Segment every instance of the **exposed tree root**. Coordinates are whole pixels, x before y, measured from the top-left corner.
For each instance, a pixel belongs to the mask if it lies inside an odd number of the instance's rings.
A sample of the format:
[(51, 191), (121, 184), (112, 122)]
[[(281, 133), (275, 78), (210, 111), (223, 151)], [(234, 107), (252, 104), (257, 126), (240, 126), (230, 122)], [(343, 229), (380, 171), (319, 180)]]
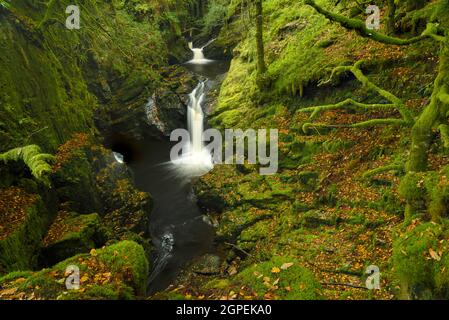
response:
[[(384, 98), (391, 102), (390, 104), (368, 104), (355, 101), (352, 99), (348, 99), (338, 103), (329, 105), (309, 107), (299, 110), (299, 112), (311, 112), (308, 122), (303, 125), (303, 130), (306, 134), (310, 127), (328, 127), (332, 128), (345, 127), (357, 128), (378, 125), (413, 125), (413, 120), (411, 112), (401, 100), (393, 94), (379, 87), (369, 80), (360, 69), (364, 61), (362, 60), (356, 63), (352, 66), (340, 66), (335, 68), (332, 72), (331, 77), (328, 82), (336, 75), (339, 75), (344, 72), (351, 72), (363, 86), (377, 93)], [(374, 119), (353, 124), (343, 125), (319, 124), (313, 124), (312, 121), (314, 120), (324, 111), (339, 109), (346, 107), (354, 109), (365, 110), (384, 109), (397, 109), (401, 115), (402, 119), (391, 118), (383, 119)]]

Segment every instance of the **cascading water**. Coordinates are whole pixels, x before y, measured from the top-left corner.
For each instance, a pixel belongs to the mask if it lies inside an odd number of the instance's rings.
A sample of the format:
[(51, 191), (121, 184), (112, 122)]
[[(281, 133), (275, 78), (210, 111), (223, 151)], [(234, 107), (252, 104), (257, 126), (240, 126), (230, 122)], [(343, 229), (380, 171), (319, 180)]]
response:
[(124, 164), (124, 156), (121, 154), (117, 152), (113, 152), (113, 155), (116, 161), (121, 164)]
[(190, 95), (190, 103), (188, 107), (188, 125), (189, 131), (191, 138), (191, 153), (201, 153), (203, 148), (202, 137), (204, 116), (201, 105), (205, 97), (204, 88), (205, 85), (204, 82), (200, 82)]
[(189, 47), (190, 49), (193, 53), (193, 59), (188, 62), (188, 63), (195, 64), (207, 64), (212, 62), (212, 60), (206, 59), (204, 55), (204, 49), (214, 41), (216, 40), (214, 39), (210, 41), (203, 46), (198, 48), (194, 48), (192, 42), (189, 43)]
[(183, 153), (180, 158), (172, 161), (173, 164), (176, 171), (179, 175), (189, 177), (200, 176), (213, 169), (213, 162), (212, 157), (208, 149), (204, 145), (203, 141), (204, 117), (202, 106), (205, 96), (205, 82), (201, 81), (192, 92), (189, 96), (190, 100), (188, 107), (187, 118), (187, 125), (190, 137), (190, 142), (183, 151)]

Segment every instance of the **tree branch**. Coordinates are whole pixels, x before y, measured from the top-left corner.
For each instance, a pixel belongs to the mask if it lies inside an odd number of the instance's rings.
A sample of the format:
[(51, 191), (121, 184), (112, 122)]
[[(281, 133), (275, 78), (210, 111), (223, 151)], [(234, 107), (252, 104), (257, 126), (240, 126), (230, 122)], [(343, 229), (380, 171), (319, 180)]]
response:
[(445, 149), (449, 149), (449, 126), (445, 124), (442, 124), (438, 126), (438, 130), (440, 131), (441, 139), (443, 143), (443, 145)]
[(378, 174), (390, 171), (403, 171), (405, 168), (406, 167), (402, 164), (391, 164), (384, 166), (367, 171), (362, 175), (363, 179), (367, 179)]
[[(357, 102), (350, 98), (338, 103), (329, 105), (310, 107), (298, 110), (298, 112), (311, 112), (308, 122), (303, 125), (302, 128), (305, 134), (310, 127), (327, 127), (331, 128), (346, 127), (356, 128), (359, 127), (365, 127), (375, 125), (411, 125), (413, 122), (413, 118), (411, 113), (401, 99), (400, 99), (393, 94), (379, 87), (369, 80), (360, 69), (364, 61), (362, 60), (357, 62), (352, 66), (340, 66), (335, 68), (332, 72), (331, 77), (327, 82), (328, 82), (337, 74), (344, 72), (350, 71), (363, 86), (371, 90), (376, 92), (381, 96), (391, 102), (390, 104), (368, 104)], [(311, 121), (315, 120), (319, 115), (323, 111), (333, 110), (345, 107), (346, 106), (350, 106), (354, 108), (363, 110), (380, 109), (397, 109), (403, 119), (396, 119), (392, 118), (384, 119), (375, 119), (347, 125), (312, 124)]]
[(436, 26), (429, 24), (427, 29), (419, 36), (407, 39), (405, 39), (389, 36), (367, 28), (365, 23), (361, 20), (348, 18), (342, 15), (335, 13), (329, 11), (323, 8), (318, 5), (312, 0), (306, 0), (305, 3), (311, 6), (318, 12), (323, 15), (330, 20), (338, 23), (347, 29), (356, 31), (362, 36), (383, 43), (387, 44), (400, 45), (407, 45), (415, 43), (427, 38), (431, 38), (438, 41), (444, 41), (444, 37), (438, 36), (435, 31)]

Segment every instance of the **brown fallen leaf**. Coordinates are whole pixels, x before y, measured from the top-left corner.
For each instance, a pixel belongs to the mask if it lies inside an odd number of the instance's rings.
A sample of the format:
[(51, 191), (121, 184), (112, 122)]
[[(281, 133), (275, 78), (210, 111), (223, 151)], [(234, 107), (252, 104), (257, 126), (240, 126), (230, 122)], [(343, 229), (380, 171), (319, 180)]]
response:
[(16, 293), (17, 289), (18, 288), (12, 287), (14, 288), (3, 289), (5, 290), (0, 291), (0, 296), (8, 296), (13, 294)]
[(227, 271), (229, 275), (232, 275), (230, 276), (237, 274), (237, 272), (238, 272), (236, 267), (234, 266), (230, 266)]
[(432, 259), (437, 260), (435, 261), (440, 261), (441, 259), (441, 257), (437, 254), (439, 253), (435, 252), (432, 248), (429, 248), (429, 253)]
[(284, 263), (281, 267), (282, 270), (286, 270), (292, 266), (293, 266), (294, 263), (290, 263), (292, 262), (288, 263)]

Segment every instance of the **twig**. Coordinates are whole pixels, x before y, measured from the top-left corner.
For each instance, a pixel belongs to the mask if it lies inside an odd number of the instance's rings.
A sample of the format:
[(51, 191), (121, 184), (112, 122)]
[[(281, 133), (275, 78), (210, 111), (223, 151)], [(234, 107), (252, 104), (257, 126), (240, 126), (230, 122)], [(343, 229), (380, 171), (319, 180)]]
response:
[(232, 247), (240, 251), (248, 256), (253, 257), (253, 255), (236, 245), (228, 242), (224, 242), (224, 244)]
[(351, 284), (347, 283), (329, 283), (321, 282), (321, 285), (334, 286), (344, 286), (359, 289), (368, 290), (368, 288), (361, 286)]

